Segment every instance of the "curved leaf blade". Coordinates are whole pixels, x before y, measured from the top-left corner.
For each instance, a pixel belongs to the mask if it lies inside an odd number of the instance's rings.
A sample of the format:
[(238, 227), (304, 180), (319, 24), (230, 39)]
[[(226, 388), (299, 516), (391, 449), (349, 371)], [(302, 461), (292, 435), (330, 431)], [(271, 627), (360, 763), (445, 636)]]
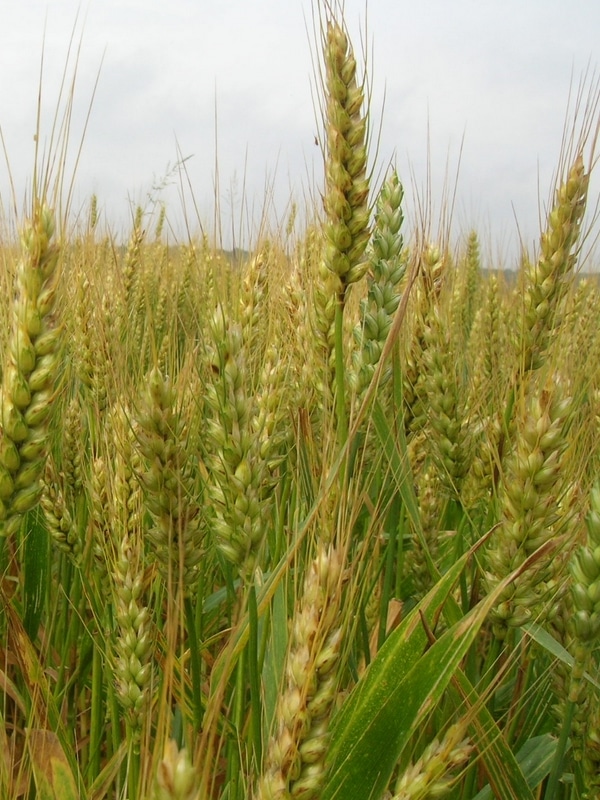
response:
[[(395, 764), (418, 725), (441, 698), (489, 613), (508, 584), (519, 574), (528, 569), (540, 558), (547, 556), (552, 547), (550, 542), (533, 553), (516, 572), (508, 577), (462, 619), (450, 628), (419, 657), (419, 644), (427, 634), (416, 625), (414, 612), (389, 638), (347, 701), (345, 709), (333, 731), (329, 760), (330, 769), (322, 800), (351, 797), (355, 800), (372, 800), (381, 796), (387, 786)], [(415, 611), (433, 596), (449, 592), (453, 578), (463, 565), (466, 553), (439, 582)]]

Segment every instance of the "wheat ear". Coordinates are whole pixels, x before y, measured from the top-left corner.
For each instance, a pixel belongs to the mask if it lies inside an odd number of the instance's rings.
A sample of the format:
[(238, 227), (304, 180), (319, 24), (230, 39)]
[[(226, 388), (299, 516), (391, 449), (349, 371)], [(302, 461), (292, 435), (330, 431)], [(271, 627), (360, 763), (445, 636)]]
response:
[(0, 400), (2, 428), (0, 439), (0, 536), (8, 536), (17, 532), (23, 515), (37, 504), (41, 493), (40, 477), (43, 471), (48, 448), (48, 427), (56, 393), (55, 386), (58, 371), (61, 328), (53, 314), (59, 273), (58, 267), (60, 248), (51, 242), (55, 229), (53, 212), (45, 205), (36, 208), (32, 221), (24, 230), (21, 237), (23, 254), (18, 268), (16, 292), (13, 307), (13, 323)]

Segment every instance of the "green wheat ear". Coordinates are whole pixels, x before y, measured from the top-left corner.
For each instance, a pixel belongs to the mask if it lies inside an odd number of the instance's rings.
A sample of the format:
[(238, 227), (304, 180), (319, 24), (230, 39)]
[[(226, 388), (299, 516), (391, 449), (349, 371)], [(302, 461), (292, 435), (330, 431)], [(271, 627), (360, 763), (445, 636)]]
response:
[(527, 263), (525, 273), (524, 316), (521, 338), (521, 362), (525, 371), (539, 369), (545, 362), (552, 335), (560, 324), (560, 305), (566, 294), (577, 260), (577, 245), (580, 235), (582, 221), (586, 205), (590, 175), (585, 170), (583, 159), (580, 154), (573, 164), (566, 179), (556, 192), (555, 204), (549, 215), (547, 227), (541, 238), (541, 254), (536, 264)]
[(325, 762), (330, 740), (330, 721), (340, 681), (338, 670), (344, 631), (339, 626), (339, 583), (344, 559), (336, 548), (319, 544), (316, 556), (307, 570), (302, 593), (295, 606), (290, 632), (290, 640), (285, 667), (285, 681), (276, 710), (276, 725), (267, 747), (265, 768), (256, 788), (253, 800), (269, 800), (273, 798), (304, 798), (308, 800), (317, 800), (322, 790), (326, 772)]
[(152, 522), (146, 534), (147, 541), (155, 556), (158, 568), (166, 582), (182, 578), (182, 590), (189, 595), (194, 589), (202, 556), (205, 527), (204, 514), (198, 499), (196, 480), (185, 445), (187, 433), (185, 422), (177, 408), (177, 392), (171, 381), (155, 366), (147, 378), (135, 425), (136, 440), (135, 445), (142, 462), (139, 479), (145, 492), (145, 504)]
[(367, 116), (363, 116), (364, 90), (356, 81), (356, 62), (347, 36), (342, 26), (334, 21), (328, 21), (326, 31), (325, 49), (326, 121), (326, 140), (327, 144), (325, 209), (328, 221), (325, 228), (326, 244), (324, 259), (326, 268), (339, 278), (340, 292), (344, 292), (346, 287), (362, 278), (368, 269), (368, 263), (362, 260), (370, 236), (369, 223), (370, 212), (368, 204), (369, 182), (366, 171), (367, 161), (366, 137), (367, 133)]
[(1, 400), (0, 473), (0, 536), (9, 536), (18, 530), (23, 515), (37, 504), (42, 491), (40, 481), (48, 450), (48, 427), (55, 400), (55, 386), (58, 370), (61, 328), (53, 312), (59, 276), (60, 247), (52, 241), (55, 230), (54, 214), (44, 204), (36, 209), (32, 220), (24, 229), (21, 237), (22, 255), (18, 268), (11, 335), (8, 346), (8, 357), (3, 377)]
[[(565, 452), (568, 445), (567, 430), (574, 413), (572, 399), (563, 395), (560, 385), (549, 384), (541, 390), (533, 383), (530, 392), (525, 398), (517, 416), (517, 434), (515, 447), (508, 457), (499, 494), (502, 512), (501, 522), (485, 555), (487, 584), (490, 590), (520, 565), (543, 544), (553, 541), (558, 549), (568, 538), (570, 521), (567, 506), (568, 494), (565, 490)], [(521, 575), (506, 588), (491, 615), (495, 635), (501, 640), (505, 639), (510, 628), (519, 627), (533, 618), (542, 619), (563, 562), (555, 551), (552, 558), (536, 565)]]
[[(406, 259), (403, 250), (403, 236), (401, 232), (403, 214), (401, 205), (404, 193), (402, 185), (394, 169), (381, 189), (376, 205), (374, 230), (368, 254), (367, 298), (361, 301), (361, 322), (354, 329), (353, 334), (359, 348), (353, 352), (353, 371), (350, 376), (350, 382), (360, 400), (374, 374), (402, 296), (400, 286), (406, 271)], [(390, 369), (383, 378), (389, 377)]]

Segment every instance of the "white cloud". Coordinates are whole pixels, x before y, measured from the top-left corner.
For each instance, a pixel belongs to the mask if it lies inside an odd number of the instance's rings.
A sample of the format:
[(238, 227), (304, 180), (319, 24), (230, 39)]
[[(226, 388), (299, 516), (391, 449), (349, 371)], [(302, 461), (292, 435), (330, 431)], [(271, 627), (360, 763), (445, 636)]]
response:
[[(83, 30), (74, 121), (75, 133), (80, 132), (101, 57), (106, 53), (78, 176), (78, 200), (83, 203), (94, 190), (116, 226), (127, 227), (128, 197), (138, 203), (176, 158), (176, 140), (184, 155), (194, 155), (187, 165), (197, 199), (207, 215), (213, 195), (215, 97), (218, 110), (218, 154), (223, 191), (226, 195), (234, 175), (241, 186), (245, 169), (248, 197), (262, 200), (266, 175), (276, 171), (276, 197), (283, 204), (293, 186), (299, 196), (307, 179), (319, 166), (318, 151), (311, 142), (315, 127), (310, 85), (312, 70), (310, 58), (311, 8), (308, 0), (174, 0), (167, 4), (149, 0), (92, 0), (79, 17)], [(448, 157), (455, 166), (464, 134), (457, 212), (504, 234), (509, 229), (516, 235), (513, 206), (530, 241), (537, 234), (538, 174), (544, 201), (558, 157), (571, 73), (577, 79), (589, 62), (596, 67), (599, 53), (600, 6), (590, 0), (477, 1), (473, 0), (369, 0), (367, 46), (373, 69), (375, 115), (387, 90), (379, 159), (385, 164), (394, 151), (406, 184), (412, 167), (418, 184), (425, 183), (428, 123), (431, 131), (432, 167), (439, 192)], [(0, 120), (17, 186), (22, 188), (31, 172), (39, 64), (46, 6), (31, 0), (0, 7), (0, 69), (11, 78), (0, 85)], [(44, 72), (46, 129), (54, 107), (69, 38), (79, 5), (78, 0), (53, 0), (47, 11)], [(358, 52), (364, 19), (365, 0), (345, 0), (347, 20)], [(6, 203), (7, 180), (0, 170), (0, 193)], [(176, 192), (172, 189), (164, 195), (176, 206)]]

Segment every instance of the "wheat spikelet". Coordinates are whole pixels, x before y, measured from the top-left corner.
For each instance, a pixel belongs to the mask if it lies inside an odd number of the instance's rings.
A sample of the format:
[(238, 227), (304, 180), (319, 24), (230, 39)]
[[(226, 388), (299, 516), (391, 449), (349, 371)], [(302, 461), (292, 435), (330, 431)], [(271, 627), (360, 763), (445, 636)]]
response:
[(473, 749), (470, 739), (465, 738), (465, 725), (458, 723), (448, 729), (441, 741), (436, 738), (426, 749), (420, 758), (406, 769), (398, 780), (395, 791), (390, 800), (426, 800), (443, 797), (450, 792), (455, 782), (449, 773), (466, 763)]
[(172, 383), (155, 367), (148, 376), (144, 394), (136, 417), (135, 444), (144, 462), (138, 476), (144, 489), (145, 503), (154, 524), (145, 534), (155, 553), (158, 567), (165, 580), (181, 580), (184, 593), (192, 593), (197, 577), (199, 564), (202, 557), (205, 529), (203, 512), (197, 500), (198, 495), (195, 476), (185, 447), (186, 425), (176, 407), (176, 394)]
[(83, 544), (69, 508), (65, 499), (66, 491), (63, 481), (59, 479), (56, 468), (51, 457), (47, 457), (42, 484), (42, 492), (40, 500), (48, 529), (56, 546), (72, 558), (75, 563), (79, 563), (83, 549)]
[(596, 483), (590, 493), (590, 507), (585, 519), (585, 530), (582, 543), (571, 555), (569, 580), (563, 580), (563, 590), (557, 601), (555, 611), (551, 619), (551, 628), (554, 635), (573, 657), (572, 666), (562, 662), (557, 663), (553, 676), (556, 701), (553, 709), (558, 725), (563, 726), (570, 705), (572, 713), (569, 735), (574, 759), (582, 771), (585, 788), (591, 798), (600, 788), (598, 768), (600, 761), (600, 700), (596, 691), (590, 691), (585, 676), (586, 672), (593, 674), (596, 668), (594, 653), (600, 634), (600, 605), (598, 601), (598, 588), (600, 580), (600, 489)]
[(252, 387), (256, 386), (263, 361), (268, 340), (269, 326), (269, 273), (274, 267), (274, 255), (270, 245), (267, 241), (258, 253), (249, 263), (242, 278), (239, 317), (246, 354), (248, 373)]
[(98, 199), (96, 194), (94, 193), (91, 198), (90, 203), (89, 216), (88, 221), (89, 229), (92, 233), (97, 226), (99, 218), (98, 205)]
[(423, 365), (426, 371), (423, 382), (426, 394), (426, 416), (432, 434), (429, 440), (432, 455), (437, 466), (440, 479), (447, 495), (460, 500), (463, 481), (472, 458), (472, 435), (467, 406), (468, 393), (463, 381), (463, 372), (453, 345), (444, 341), (447, 327), (438, 309), (433, 308), (428, 318), (428, 325), (424, 332), (426, 348), (423, 354)]
[(309, 568), (297, 609), (293, 618), (285, 672), (285, 685), (276, 710), (276, 728), (269, 742), (264, 770), (254, 795), (254, 800), (270, 800), (274, 798), (300, 798), (304, 800), (316, 800), (319, 796), (325, 774), (325, 760), (329, 739), (329, 721), (336, 695), (338, 678), (337, 669), (342, 633), (337, 624), (337, 606), (333, 599), (337, 593), (342, 564), (340, 553), (331, 546), (320, 545), (317, 555)]
[(317, 392), (315, 386), (315, 375), (319, 374), (315, 362), (316, 350), (310, 314), (309, 294), (307, 288), (306, 279), (301, 268), (301, 255), (299, 251), (293, 262), (285, 286), (283, 297), (284, 319), (287, 324), (282, 331), (281, 336), (288, 344), (288, 370), (287, 385), (292, 398), (292, 408), (314, 408), (317, 404)]
[(354, 337), (359, 348), (353, 352), (353, 371), (350, 376), (351, 387), (356, 391), (359, 402), (375, 371), (391, 326), (394, 314), (401, 300), (400, 284), (406, 271), (406, 263), (403, 252), (403, 237), (400, 231), (403, 221), (402, 207), (403, 188), (394, 169), (382, 188), (377, 200), (374, 230), (368, 253), (369, 272), (367, 279), (368, 292), (366, 300), (361, 301), (361, 323), (354, 328)]
[[(566, 492), (566, 477), (563, 473), (563, 458), (567, 445), (566, 431), (573, 412), (571, 398), (563, 398), (559, 386), (549, 386), (539, 393), (532, 387), (516, 423), (515, 449), (508, 458), (501, 484), (502, 523), (485, 555), (487, 584), (491, 588), (523, 563), (525, 559), (544, 543), (553, 540), (557, 547), (569, 533), (568, 496)], [(542, 606), (552, 592), (562, 562), (555, 552), (552, 558), (536, 564), (505, 589), (492, 615), (495, 635), (500, 639), (505, 638), (509, 627), (518, 627), (531, 618), (534, 612), (540, 613)]]
[(452, 322), (452, 340), (459, 343), (461, 351), (466, 347), (469, 341), (472, 327), (479, 304), (478, 294), (481, 281), (481, 263), (479, 239), (476, 231), (471, 231), (468, 237), (466, 255), (461, 259), (455, 278), (455, 283), (452, 297), (450, 314)]
[(590, 508), (586, 518), (587, 540), (573, 555), (570, 562), (572, 579), (571, 585), (572, 605), (572, 615), (570, 619), (570, 627), (572, 635), (572, 651), (575, 659), (571, 677), (571, 685), (568, 698), (573, 702), (580, 702), (583, 688), (583, 675), (590, 666), (592, 650), (600, 637), (600, 486), (596, 485), (591, 491)]
[(124, 710), (127, 724), (135, 737), (139, 735), (150, 698), (149, 688), (152, 676), (152, 664), (150, 657), (153, 643), (150, 622), (150, 614), (143, 598), (143, 577), (141, 561), (141, 540), (138, 532), (136, 540), (124, 534), (119, 546), (118, 556), (113, 566), (112, 573), (116, 618), (118, 629), (114, 645), (115, 653), (115, 668), (117, 695)]
[(206, 458), (211, 480), (208, 491), (212, 502), (214, 516), (211, 526), (220, 552), (246, 575), (253, 571), (264, 537), (273, 499), (268, 490), (268, 463), (261, 453), (263, 443), (261, 430), (256, 426), (260, 419), (255, 399), (246, 392), (246, 367), (241, 328), (226, 322), (222, 308), (218, 308), (213, 317), (211, 359), (213, 378), (208, 387), (206, 399), (211, 415), (207, 424), (207, 439), (209, 446)]
[(366, 174), (367, 154), (366, 143), (367, 117), (361, 115), (364, 98), (363, 88), (356, 80), (356, 63), (349, 40), (342, 26), (335, 21), (327, 21), (324, 44), (326, 106), (326, 138), (327, 142), (325, 208), (327, 219), (325, 230), (326, 243), (324, 261), (328, 270), (339, 279), (338, 292), (343, 295), (346, 287), (362, 278), (369, 266), (362, 259), (370, 235), (368, 202), (369, 182)]
[(404, 361), (402, 365), (403, 375), (404, 423), (407, 436), (418, 434), (424, 429), (427, 423), (427, 393), (425, 384), (426, 372), (424, 365), (424, 354), (427, 348), (432, 315), (439, 302), (445, 275), (445, 260), (438, 246), (429, 245), (421, 255), (421, 276), (415, 292), (415, 305), (412, 329), (405, 345)]
[(197, 783), (196, 773), (191, 763), (189, 755), (185, 748), (179, 749), (175, 741), (171, 739), (166, 743), (162, 760), (159, 764), (157, 772), (151, 800), (199, 800), (199, 793), (196, 787)]
[(166, 219), (166, 207), (164, 203), (161, 203), (158, 218), (156, 224), (154, 237), (155, 239), (155, 244), (160, 245), (163, 233), (165, 223)]
[(418, 477), (418, 498), (423, 540), (415, 535), (412, 539), (412, 546), (405, 556), (405, 571), (411, 578), (415, 589), (418, 596), (423, 596), (432, 587), (432, 578), (423, 549), (425, 543), (434, 564), (438, 564), (440, 528), (445, 498), (439, 490), (439, 477), (435, 466), (431, 465), (419, 472)]
[(520, 343), (520, 359), (525, 371), (539, 369), (547, 358), (547, 350), (553, 333), (560, 323), (560, 306), (568, 287), (576, 262), (576, 248), (579, 237), (582, 218), (585, 208), (589, 183), (589, 173), (586, 174), (582, 156), (578, 156), (571, 168), (565, 182), (557, 189), (555, 205), (549, 216), (547, 229), (542, 235), (540, 257), (536, 264), (526, 263), (523, 325)]
[[(257, 413), (252, 423), (259, 442), (259, 455), (266, 464), (271, 476), (286, 456), (291, 446), (289, 426), (285, 426), (290, 416), (290, 409), (285, 402), (285, 383), (289, 370), (287, 362), (283, 356), (283, 342), (274, 341), (267, 349), (256, 395)], [(264, 485), (264, 495), (269, 494), (269, 487)]]
[(143, 210), (138, 205), (135, 215), (133, 229), (128, 244), (122, 268), (123, 296), (123, 305), (124, 323), (126, 323), (129, 317), (137, 306), (136, 302), (141, 288), (140, 271), (142, 245), (146, 236), (142, 226), (143, 216)]
[(13, 323), (0, 400), (2, 429), (0, 439), (0, 536), (7, 536), (16, 532), (25, 513), (36, 505), (41, 493), (40, 477), (43, 471), (48, 447), (48, 426), (53, 407), (59, 359), (59, 340), (62, 332), (53, 314), (58, 278), (59, 246), (51, 243), (55, 227), (53, 214), (46, 205), (35, 209), (33, 220), (21, 233), (23, 254), (18, 269), (16, 294), (13, 305)]

